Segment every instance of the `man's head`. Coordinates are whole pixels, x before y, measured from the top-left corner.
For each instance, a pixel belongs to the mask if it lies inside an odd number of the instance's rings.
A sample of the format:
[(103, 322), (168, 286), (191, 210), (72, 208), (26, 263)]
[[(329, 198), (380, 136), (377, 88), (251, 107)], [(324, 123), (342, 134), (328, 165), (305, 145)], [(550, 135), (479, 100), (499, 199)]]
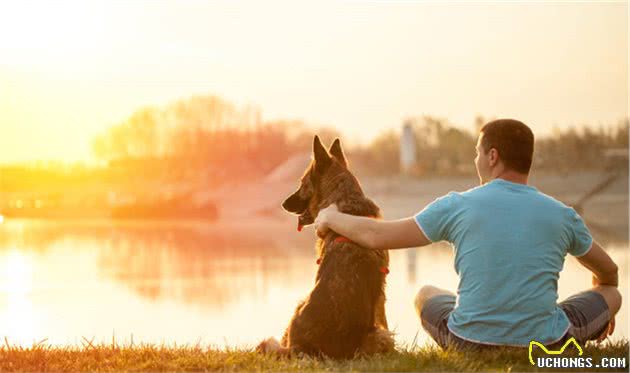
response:
[(499, 119), (486, 124), (481, 128), (476, 148), (477, 154), (475, 161), (475, 165), (482, 185), (493, 179), (507, 172), (517, 173), (526, 176), (528, 175), (531, 167), (534, 147), (534, 136), (530, 128), (522, 122), (511, 119)]

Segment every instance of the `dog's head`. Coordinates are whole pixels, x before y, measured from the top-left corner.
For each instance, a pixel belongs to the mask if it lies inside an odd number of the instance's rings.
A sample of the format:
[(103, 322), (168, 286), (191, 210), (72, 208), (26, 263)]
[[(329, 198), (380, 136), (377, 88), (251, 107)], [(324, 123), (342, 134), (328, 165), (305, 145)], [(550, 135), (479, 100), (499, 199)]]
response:
[(315, 135), (313, 143), (313, 159), (307, 168), (301, 179), (300, 187), (282, 203), (282, 207), (289, 212), (298, 215), (298, 232), (305, 225), (313, 223), (321, 207), (321, 203), (325, 197), (322, 186), (330, 180), (331, 176), (339, 174), (342, 170), (347, 168), (347, 163), (344, 156), (339, 139), (335, 139), (328, 152), (324, 147), (318, 136)]

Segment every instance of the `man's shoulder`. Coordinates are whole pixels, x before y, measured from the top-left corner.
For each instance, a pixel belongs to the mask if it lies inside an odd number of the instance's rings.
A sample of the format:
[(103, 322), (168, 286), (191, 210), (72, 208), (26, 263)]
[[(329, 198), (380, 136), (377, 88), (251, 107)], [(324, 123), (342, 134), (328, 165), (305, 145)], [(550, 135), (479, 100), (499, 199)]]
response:
[(536, 193), (533, 193), (532, 197), (532, 206), (541, 207), (545, 208), (545, 211), (548, 213), (552, 211), (556, 211), (559, 214), (565, 217), (571, 213), (575, 213), (574, 209), (558, 199), (536, 189)]
[(552, 196), (549, 195), (539, 190), (537, 190), (535, 194), (537, 198), (538, 198), (542, 201), (546, 202), (557, 207), (562, 208), (570, 208), (566, 204)]

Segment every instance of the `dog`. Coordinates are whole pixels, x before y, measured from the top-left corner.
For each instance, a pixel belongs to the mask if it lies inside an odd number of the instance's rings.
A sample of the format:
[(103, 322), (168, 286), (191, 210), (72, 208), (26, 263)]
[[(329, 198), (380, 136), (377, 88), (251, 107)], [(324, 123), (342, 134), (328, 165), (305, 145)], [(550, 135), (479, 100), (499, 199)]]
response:
[[(388, 251), (367, 249), (330, 230), (324, 238), (318, 238), (316, 245), (318, 269), (314, 287), (308, 296), (299, 303), (289, 324), (280, 342), (273, 338), (262, 341), (255, 349), (260, 352), (287, 355), (299, 353), (311, 356), (344, 359), (352, 358), (358, 354), (369, 355), (394, 351), (393, 333), (389, 332), (385, 312), (385, 287), (389, 261)], [(349, 170), (339, 139), (335, 139), (328, 152), (317, 135), (313, 142), (313, 159), (302, 176), (299, 188), (281, 204), (287, 212), (298, 215), (298, 232), (304, 226), (313, 223), (320, 210), (334, 203), (340, 211), (348, 214), (380, 218), (380, 210), (376, 204), (365, 196), (358, 181)]]

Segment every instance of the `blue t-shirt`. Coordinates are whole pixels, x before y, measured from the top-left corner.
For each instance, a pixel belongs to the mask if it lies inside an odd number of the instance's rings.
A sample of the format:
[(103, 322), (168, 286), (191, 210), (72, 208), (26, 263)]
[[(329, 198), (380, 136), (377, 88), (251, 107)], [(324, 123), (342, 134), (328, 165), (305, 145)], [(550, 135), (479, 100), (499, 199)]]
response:
[(531, 186), (511, 182), (501, 179), (495, 179), (490, 182), (462, 193), (451, 192), (431, 203), (414, 217), (416, 222), (427, 238), (433, 242), (445, 240), (453, 245), (455, 252), (455, 270), (459, 277), (456, 305), (448, 320), (448, 327), (452, 333), (466, 340), (488, 344), (526, 346), (532, 339), (544, 343), (553, 343), (562, 337), (569, 328), (568, 318), (558, 305), (557, 283), (567, 252), (577, 257), (587, 253), (592, 243), (592, 237), (579, 215), (571, 208)]

